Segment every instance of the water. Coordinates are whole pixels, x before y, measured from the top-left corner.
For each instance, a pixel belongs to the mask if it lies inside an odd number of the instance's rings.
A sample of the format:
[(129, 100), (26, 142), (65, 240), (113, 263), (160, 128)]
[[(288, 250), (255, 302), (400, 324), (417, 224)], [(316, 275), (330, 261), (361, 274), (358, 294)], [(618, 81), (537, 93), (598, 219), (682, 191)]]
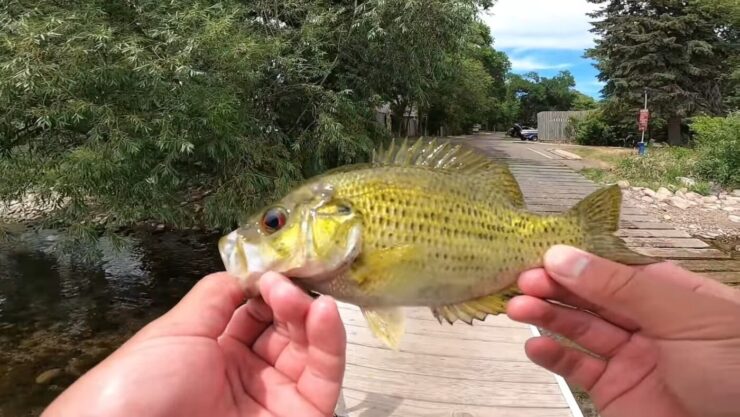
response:
[[(49, 402), (80, 375), (117, 348), (122, 342), (145, 324), (172, 307), (203, 275), (223, 269), (215, 246), (217, 235), (208, 237), (169, 233), (136, 237), (124, 251), (116, 252), (108, 240), (100, 243), (103, 259), (95, 265), (85, 264), (73, 257), (58, 257), (52, 249), (59, 236), (56, 232), (47, 231), (37, 234), (24, 234), (20, 241), (0, 243), (0, 417), (16, 417), (37, 416)], [(44, 372), (53, 377), (46, 381), (35, 381)]]

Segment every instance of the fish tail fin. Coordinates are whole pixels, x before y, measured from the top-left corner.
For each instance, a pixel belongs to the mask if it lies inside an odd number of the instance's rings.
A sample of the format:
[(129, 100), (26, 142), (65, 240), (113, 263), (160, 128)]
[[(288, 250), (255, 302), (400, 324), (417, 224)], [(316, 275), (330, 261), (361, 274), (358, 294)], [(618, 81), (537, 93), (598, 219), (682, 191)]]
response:
[(620, 188), (615, 184), (601, 189), (594, 192), (582, 200), (567, 213), (580, 221), (584, 232), (585, 244), (584, 249), (591, 253), (610, 260), (628, 265), (645, 265), (660, 262), (659, 260), (640, 254), (628, 248), (624, 242), (615, 234), (619, 227), (620, 212), (622, 197)]

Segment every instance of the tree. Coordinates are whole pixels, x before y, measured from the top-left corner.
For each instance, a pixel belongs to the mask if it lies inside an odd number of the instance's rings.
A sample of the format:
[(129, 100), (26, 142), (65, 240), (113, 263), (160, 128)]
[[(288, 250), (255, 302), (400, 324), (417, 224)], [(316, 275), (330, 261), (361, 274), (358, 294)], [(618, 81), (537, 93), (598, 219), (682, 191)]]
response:
[[(13, 199), (29, 193), (58, 204), (48, 221), (67, 227), (78, 236), (90, 236), (96, 223), (110, 232), (145, 220), (178, 226), (229, 227), (302, 179), (341, 164), (365, 160), (375, 144), (386, 137), (374, 120), (376, 106), (386, 100), (394, 101), (397, 113), (408, 104), (426, 100), (425, 93), (450, 71), (450, 58), (464, 50), (478, 7), (491, 6), (489, 1), (352, 0), (224, 1), (219, 2), (135, 0), (120, 2), (81, 0), (64, 2), (7, 0), (0, 9), (0, 173), (0, 200)], [(470, 64), (469, 71), (479, 71), (477, 64)]]
[(668, 137), (671, 144), (682, 144), (681, 127), (683, 118), (697, 113), (722, 114), (725, 110), (722, 95), (726, 91), (733, 47), (729, 40), (737, 38), (737, 28), (733, 28), (724, 21), (720, 8), (694, 0), (665, 0), (648, 2), (639, 0), (588, 0), (592, 3), (606, 5), (590, 16), (597, 19), (592, 30), (598, 36), (595, 47), (588, 50), (586, 55), (596, 60), (600, 80), (607, 82), (603, 92), (606, 97), (622, 101), (632, 109), (634, 115), (641, 106), (644, 88), (649, 92), (651, 106), (657, 114), (668, 119)]
[(572, 103), (570, 110), (592, 110), (597, 108), (598, 104), (596, 100), (590, 96), (584, 94), (579, 92), (575, 92), (575, 97)]
[(562, 71), (552, 78), (542, 77), (533, 72), (522, 75), (509, 74), (508, 89), (509, 100), (518, 101), (518, 105), (510, 103), (510, 107), (519, 107), (518, 121), (527, 124), (536, 124), (537, 114), (543, 111), (564, 111), (571, 110), (579, 92), (575, 90), (575, 79), (569, 71)]

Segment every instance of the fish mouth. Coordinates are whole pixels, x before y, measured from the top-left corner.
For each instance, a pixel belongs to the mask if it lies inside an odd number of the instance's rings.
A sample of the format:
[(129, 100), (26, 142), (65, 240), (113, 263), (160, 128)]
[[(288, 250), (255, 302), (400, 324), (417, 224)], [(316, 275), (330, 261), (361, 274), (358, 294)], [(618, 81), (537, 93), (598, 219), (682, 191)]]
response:
[(250, 271), (247, 257), (245, 255), (243, 246), (240, 241), (240, 236), (237, 229), (219, 239), (218, 247), (221, 258), (227, 272), (236, 278), (241, 287), (250, 298), (259, 295), (259, 290), (258, 286), (259, 278), (263, 275), (264, 271)]

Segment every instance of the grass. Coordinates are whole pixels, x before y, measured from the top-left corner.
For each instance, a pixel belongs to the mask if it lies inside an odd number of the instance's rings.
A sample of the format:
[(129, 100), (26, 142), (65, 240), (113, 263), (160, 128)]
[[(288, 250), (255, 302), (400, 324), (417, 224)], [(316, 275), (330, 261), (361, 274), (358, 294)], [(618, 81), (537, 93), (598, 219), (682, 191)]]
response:
[(600, 161), (605, 168), (585, 168), (580, 172), (591, 180), (600, 183), (612, 183), (622, 180), (628, 180), (632, 186), (647, 187), (656, 190), (661, 187), (665, 187), (673, 191), (685, 187), (689, 190), (706, 196), (712, 192), (711, 185), (707, 181), (696, 180), (695, 184), (688, 186), (682, 184), (678, 177), (696, 178), (695, 172), (697, 163), (696, 152), (690, 149), (682, 148), (652, 148), (643, 156), (636, 155), (634, 150), (618, 148), (575, 147), (569, 150), (585, 159)]
[(575, 147), (567, 149), (571, 152), (580, 156), (585, 159), (601, 161), (611, 166), (616, 165), (620, 160), (629, 155), (634, 154), (634, 150), (623, 148), (602, 147), (588, 146), (573, 146)]

